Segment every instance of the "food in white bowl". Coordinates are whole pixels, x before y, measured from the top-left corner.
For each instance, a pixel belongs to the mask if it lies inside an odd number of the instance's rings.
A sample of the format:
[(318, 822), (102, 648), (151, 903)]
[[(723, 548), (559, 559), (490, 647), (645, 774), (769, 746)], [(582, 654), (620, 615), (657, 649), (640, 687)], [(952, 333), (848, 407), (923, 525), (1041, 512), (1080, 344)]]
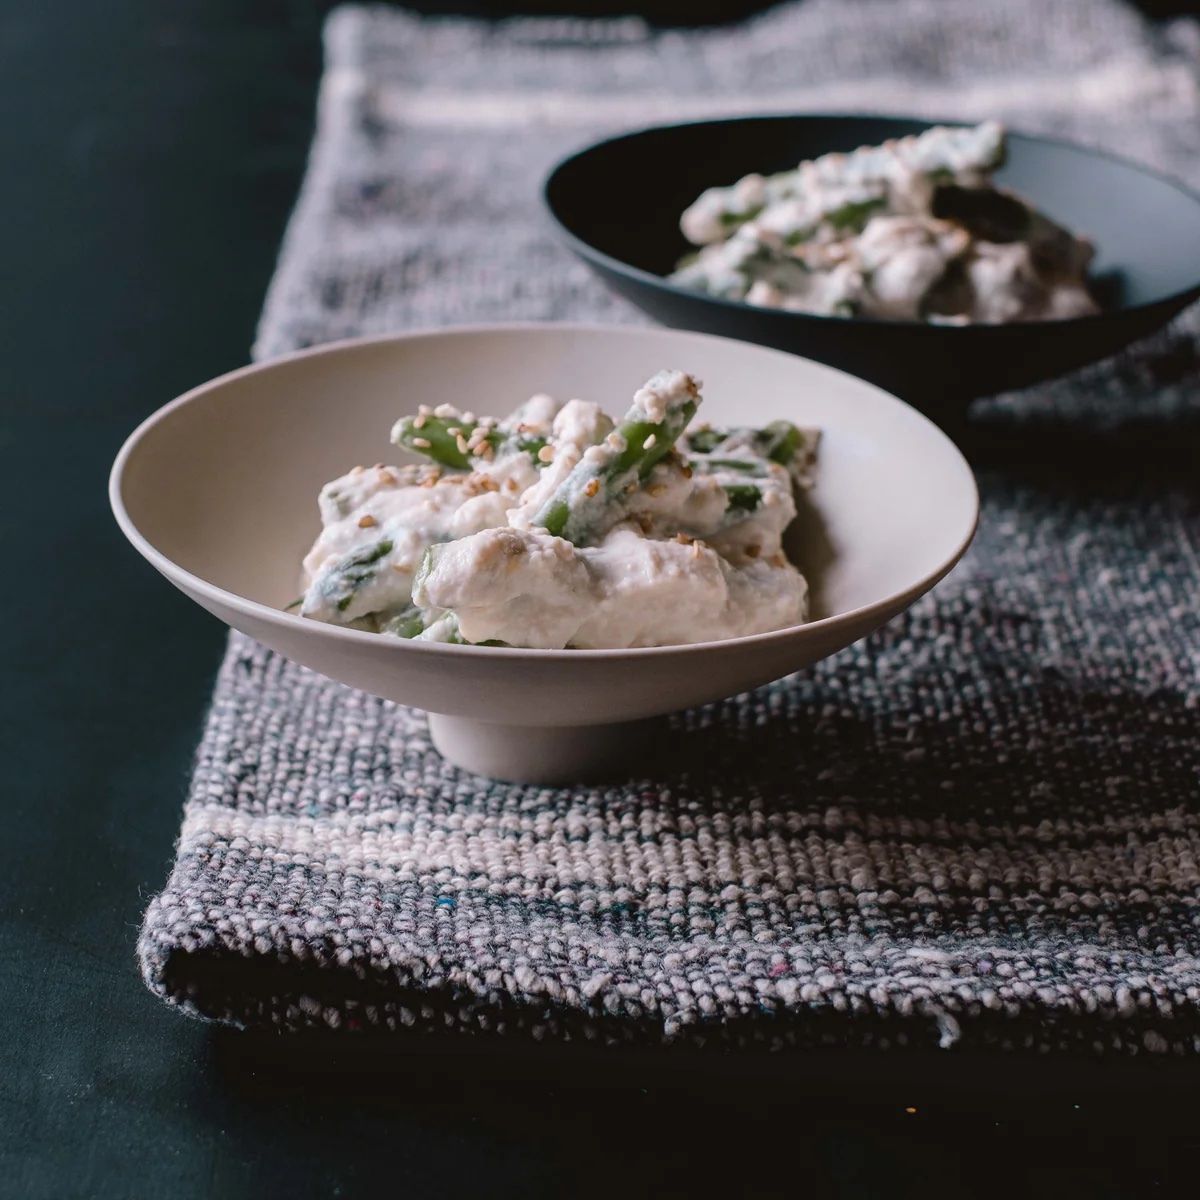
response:
[(810, 486), (819, 434), (779, 419), (759, 429), (690, 425), (702, 401), (699, 379), (677, 370), (659, 372), (638, 389), (624, 417), (617, 423), (594, 401), (538, 393), (505, 418), (479, 416), (451, 405), (425, 406), (394, 424), (392, 442), (431, 461), (425, 465), (359, 467), (323, 486), (318, 500), (323, 529), (304, 561), (305, 593), (298, 605), (302, 616), (391, 636), (444, 643), (505, 645), (541, 649), (613, 649), (713, 641), (760, 633), (800, 623), (807, 616), (808, 584), (784, 552), (784, 534), (796, 516), (795, 490)]
[[(658, 328), (553, 325), (479, 327), (411, 334), (332, 345), (249, 367), (208, 382), (153, 413), (127, 440), (114, 465), (109, 492), (119, 524), (138, 551), (177, 587), (222, 620), (283, 655), (351, 687), (428, 711), (432, 741), (449, 761), (481, 774), (540, 784), (645, 771), (660, 761), (638, 736), (666, 737), (650, 718), (754, 688), (834, 654), (900, 613), (944, 576), (964, 552), (974, 530), (979, 500), (970, 469), (947, 436), (912, 408), (861, 380), (793, 355), (723, 338)], [(664, 363), (684, 364), (705, 382), (704, 417), (716, 428), (762, 429), (777, 421), (822, 430), (815, 482), (785, 537), (786, 553), (809, 583), (807, 621), (760, 633), (703, 642), (615, 649), (529, 649), (389, 637), (284, 611), (294, 597), (297, 565), (320, 531), (309, 497), (347, 463), (372, 463), (397, 415), (419, 416), (419, 406), (472, 406), (477, 416), (501, 420), (535, 392), (570, 397), (584, 380), (592, 397), (629, 396)]]
[(996, 121), (970, 128), (940, 127), (848, 153), (830, 153), (773, 176), (748, 175), (731, 186), (709, 188), (684, 212), (679, 226), (698, 251), (681, 262), (670, 278), (674, 283), (726, 299), (810, 314), (958, 324), (993, 324), (1073, 318), (1099, 311), (1087, 287), (1087, 271), (1095, 253), (1091, 243), (1056, 224), (1018, 195), (995, 186), (990, 177), (1005, 161), (1005, 132)]

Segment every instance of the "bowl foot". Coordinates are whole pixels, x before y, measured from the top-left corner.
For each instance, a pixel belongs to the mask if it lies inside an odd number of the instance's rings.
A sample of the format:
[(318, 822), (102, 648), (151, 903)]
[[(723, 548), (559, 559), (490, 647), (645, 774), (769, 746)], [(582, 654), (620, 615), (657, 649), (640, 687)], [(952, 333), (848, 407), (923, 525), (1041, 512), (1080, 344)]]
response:
[(431, 713), (429, 719), (430, 736), (435, 747), (449, 763), (478, 775), (511, 782), (546, 785), (558, 785), (620, 779), (647, 774), (643, 753), (656, 733), (662, 734), (663, 722), (655, 719), (593, 726), (549, 727), (496, 724)]

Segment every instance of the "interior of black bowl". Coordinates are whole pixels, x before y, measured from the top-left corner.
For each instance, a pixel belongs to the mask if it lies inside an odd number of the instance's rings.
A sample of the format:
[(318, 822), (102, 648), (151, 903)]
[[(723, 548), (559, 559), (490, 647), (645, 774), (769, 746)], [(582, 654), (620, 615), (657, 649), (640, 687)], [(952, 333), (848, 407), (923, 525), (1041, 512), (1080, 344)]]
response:
[(1010, 134), (1008, 160), (996, 177), (1055, 220), (1097, 244), (1092, 286), (1103, 311), (1096, 317), (1021, 325), (954, 327), (815, 316), (759, 308), (688, 292), (663, 279), (690, 248), (677, 227), (681, 212), (707, 187), (731, 183), (751, 172), (770, 173), (792, 168), (805, 159), (923, 131), (930, 122), (870, 116), (777, 116), (710, 121), (647, 129), (597, 144), (561, 162), (546, 181), (547, 208), (574, 249), (613, 286), (664, 323), (743, 338), (805, 354), (873, 380), (930, 411), (965, 398), (1023, 386), (1098, 359), (1161, 326), (1200, 293), (1200, 199), (1171, 180), (1122, 159), (1074, 145), (1017, 134)]
[[(623, 263), (658, 276), (666, 275), (690, 248), (678, 229), (679, 214), (707, 187), (731, 183), (750, 172), (771, 173), (792, 168), (801, 160), (923, 131), (929, 122), (882, 117), (788, 116), (711, 121), (656, 128), (603, 142), (566, 161), (551, 177), (546, 194), (553, 214), (569, 232), (596, 250)], [(1169, 180), (1119, 158), (1062, 142), (1010, 133), (1008, 160), (996, 176), (997, 182), (1020, 193), (1053, 219), (1095, 242), (1098, 251), (1093, 273), (1107, 307), (1130, 307), (1154, 302), (1200, 285), (1200, 200)]]

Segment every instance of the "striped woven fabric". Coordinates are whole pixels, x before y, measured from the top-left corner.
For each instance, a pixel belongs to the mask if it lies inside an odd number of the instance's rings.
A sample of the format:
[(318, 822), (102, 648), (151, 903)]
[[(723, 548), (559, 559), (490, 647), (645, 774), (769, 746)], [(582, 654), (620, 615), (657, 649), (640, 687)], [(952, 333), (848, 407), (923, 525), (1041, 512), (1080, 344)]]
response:
[[(794, 678), (676, 718), (691, 765), (608, 789), (544, 789), (491, 783), (447, 767), (431, 748), (422, 715), (333, 684), (233, 635), (201, 744), (173, 872), (146, 914), (139, 955), (149, 987), (190, 1014), (248, 1027), (445, 1028), (524, 1036), (699, 1044), (963, 1044), (1188, 1053), (1200, 1048), (1200, 603), (1200, 352), (1194, 318), (1165, 336), (1081, 377), (976, 406), (972, 438), (985, 501), (980, 535), (968, 558), (936, 592), (871, 639)], [(865, 109), (1007, 120), (1124, 150), (1200, 184), (1200, 31), (1190, 20), (1152, 27), (1118, 4), (1096, 0), (1013, 0), (1009, 3), (805, 0), (732, 30), (653, 34), (636, 21), (424, 21), (385, 8), (342, 8), (330, 18), (317, 140), (259, 333), (259, 357), (355, 333), (494, 319), (638, 319), (553, 245), (535, 201), (539, 176), (555, 155), (602, 133), (664, 117), (805, 108)]]

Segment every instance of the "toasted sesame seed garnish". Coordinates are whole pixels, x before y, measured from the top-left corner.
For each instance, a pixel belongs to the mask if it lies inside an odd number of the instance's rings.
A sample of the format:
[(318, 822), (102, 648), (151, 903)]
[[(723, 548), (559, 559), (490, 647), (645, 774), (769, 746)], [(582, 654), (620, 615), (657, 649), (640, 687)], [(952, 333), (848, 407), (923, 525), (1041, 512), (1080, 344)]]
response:
[(381, 482), (390, 486), (395, 486), (398, 482), (396, 475), (391, 471), (387, 469), (380, 469), (379, 474)]
[(440, 404), (433, 410), (433, 414), (439, 418), (444, 419), (455, 417), (459, 415), (453, 407), (447, 404)]
[(515, 493), (521, 490), (519, 484), (515, 478), (510, 478), (505, 481), (504, 487), (507, 491)]
[(682, 545), (688, 545), (692, 544), (693, 539), (689, 536), (679, 531), (675, 536), (673, 540)]
[(427, 421), (427, 416), (424, 411), (420, 411), (417, 417), (413, 421), (413, 428), (418, 430), (424, 427)]
[(650, 433), (643, 442), (642, 447), (645, 450), (650, 450), (657, 444), (657, 437), (654, 433)]
[(538, 460), (544, 463), (548, 463), (552, 462), (555, 456), (555, 448), (551, 445), (547, 444), (539, 448), (537, 455)]
[(359, 528), (370, 528), (375, 526), (379, 523), (376, 518), (369, 514), (364, 514), (357, 522)]
[(647, 493), (652, 497), (657, 497), (666, 492), (667, 488), (665, 484), (659, 483), (655, 483), (648, 486)]
[(375, 464), (374, 464), (373, 470), (380, 471), (384, 469), (384, 464), (380, 462)]
[(584, 489), (585, 495), (590, 498), (596, 496), (600, 489), (600, 481), (594, 478), (585, 485)]
[(480, 484), (483, 491), (488, 493), (500, 491), (498, 482), (489, 476), (480, 476)]
[(432, 409), (427, 404), (420, 404), (418, 407), (418, 415), (422, 417), (427, 417), (432, 414)]
[(476, 417), (473, 412), (467, 411), (462, 414), (461, 418), (464, 424), (468, 425), (472, 425), (476, 424)]
[(351, 470), (350, 474), (356, 476), (361, 475), (365, 470), (364, 466), (358, 465)]
[(431, 442), (427, 439), (422, 437), (412, 438), (412, 445), (417, 448), (422, 449), (429, 449), (431, 446)]
[(624, 449), (624, 441), (622, 437), (614, 431), (609, 434), (605, 439), (605, 444), (614, 450), (618, 451)]
[(697, 540), (691, 546), (693, 558), (700, 558), (705, 547), (701, 541)]
[(456, 437), (456, 445), (461, 454), (466, 454), (468, 451), (468, 443), (460, 432)]

